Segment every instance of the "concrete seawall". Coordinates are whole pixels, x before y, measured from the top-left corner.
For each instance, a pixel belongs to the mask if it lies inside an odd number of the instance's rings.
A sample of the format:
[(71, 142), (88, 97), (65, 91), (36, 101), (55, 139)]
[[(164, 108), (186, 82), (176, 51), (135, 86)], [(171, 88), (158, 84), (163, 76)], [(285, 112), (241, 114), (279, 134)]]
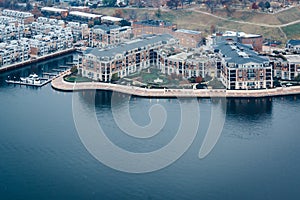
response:
[(32, 59), (21, 62), (14, 63), (14, 64), (2, 66), (0, 68), (0, 73), (3, 72), (11, 70), (25, 66), (31, 64), (35, 63), (48, 59), (63, 55), (74, 52), (77, 50), (74, 48), (69, 48), (71, 49), (67, 49), (60, 51), (52, 53), (42, 56), (39, 57), (35, 59)]
[(114, 84), (98, 82), (93, 82), (75, 83), (77, 84), (67, 82), (63, 80), (63, 76), (64, 76), (70, 73), (68, 71), (61, 76), (55, 79), (51, 82), (52, 88), (63, 91), (68, 91), (91, 90), (103, 90), (112, 91), (143, 97), (159, 97), (163, 98), (174, 97), (197, 97), (201, 98), (220, 97), (234, 98), (255, 97), (269, 97), (278, 96), (293, 95), (300, 94), (300, 86), (287, 87), (283, 88), (279, 88), (260, 90), (236, 90), (214, 89), (200, 89), (196, 90), (190, 89), (150, 89), (137, 87), (133, 86), (129, 86)]

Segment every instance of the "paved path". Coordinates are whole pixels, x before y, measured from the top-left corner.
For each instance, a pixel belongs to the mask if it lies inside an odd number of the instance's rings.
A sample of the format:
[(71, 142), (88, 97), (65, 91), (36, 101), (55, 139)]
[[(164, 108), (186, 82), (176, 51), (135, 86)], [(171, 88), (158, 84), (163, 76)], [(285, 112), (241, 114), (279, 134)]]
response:
[(300, 19), (296, 20), (295, 21), (283, 24), (277, 25), (264, 24), (260, 23), (248, 22), (236, 20), (232, 20), (227, 18), (218, 16), (211, 13), (210, 13), (203, 11), (198, 10), (194, 8), (189, 8), (191, 9), (187, 9), (189, 10), (203, 14), (208, 15), (212, 17), (226, 21), (234, 22), (236, 23), (252, 25), (265, 27), (276, 28), (280, 28), (288, 26), (295, 24), (300, 23)]
[(291, 95), (300, 94), (300, 86), (295, 86), (291, 87), (270, 89), (260, 90), (235, 90), (213, 89), (200, 89), (196, 90), (190, 89), (149, 89), (132, 86), (129, 86), (114, 84), (98, 82), (93, 82), (75, 83), (77, 84), (67, 82), (63, 80), (63, 76), (69, 74), (69, 71), (64, 73), (59, 77), (54, 79), (51, 84), (54, 89), (65, 91), (88, 90), (95, 90), (93, 89), (102, 90), (106, 90), (118, 92), (133, 95), (144, 97), (201, 97), (205, 98), (216, 97), (269, 97), (276, 96)]

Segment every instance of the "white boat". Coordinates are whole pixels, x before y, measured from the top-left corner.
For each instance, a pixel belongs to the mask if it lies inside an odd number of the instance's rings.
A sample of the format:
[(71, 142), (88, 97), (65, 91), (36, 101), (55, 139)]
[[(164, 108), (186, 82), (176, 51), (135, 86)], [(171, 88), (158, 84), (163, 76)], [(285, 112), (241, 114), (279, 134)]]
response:
[(36, 84), (41, 84), (41, 82), (37, 74), (31, 74), (27, 77), (20, 77), (20, 80), (25, 83)]

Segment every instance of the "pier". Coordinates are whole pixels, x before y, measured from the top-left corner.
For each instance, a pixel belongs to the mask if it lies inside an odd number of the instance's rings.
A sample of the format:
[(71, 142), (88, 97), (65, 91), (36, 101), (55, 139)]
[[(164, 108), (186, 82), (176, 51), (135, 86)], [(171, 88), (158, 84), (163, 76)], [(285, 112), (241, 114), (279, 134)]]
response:
[(59, 76), (51, 82), (52, 88), (63, 91), (69, 91), (92, 90), (104, 90), (118, 92), (131, 95), (143, 97), (173, 98), (179, 97), (188, 98), (209, 98), (214, 97), (237, 98), (250, 98), (271, 97), (276, 96), (295, 95), (300, 94), (300, 86), (296, 86), (276, 88), (259, 90), (237, 90), (215, 89), (151, 89), (138, 87), (99, 82), (94, 82), (72, 83), (64, 81), (63, 77), (68, 74), (70, 74), (70, 71), (63, 75)]
[[(58, 74), (50, 73), (46, 73), (48, 72), (43, 73), (43, 77), (39, 78), (40, 80), (44, 80), (39, 84), (29, 83), (21, 81), (9, 80), (4, 81), (9, 84), (24, 85), (28, 86), (41, 87), (48, 84), (49, 83), (53, 80), (57, 78), (66, 74), (67, 73), (69, 73), (69, 70), (65, 70), (67, 71), (64, 71)], [(49, 76), (49, 78), (45, 78), (44, 76)]]

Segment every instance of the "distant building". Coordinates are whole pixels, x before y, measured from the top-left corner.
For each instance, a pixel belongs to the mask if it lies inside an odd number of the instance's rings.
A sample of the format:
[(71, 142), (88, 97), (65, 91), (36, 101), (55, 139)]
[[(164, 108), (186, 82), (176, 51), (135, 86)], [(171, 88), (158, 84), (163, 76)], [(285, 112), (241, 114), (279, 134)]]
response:
[(290, 51), (296, 53), (300, 53), (300, 40), (289, 40), (286, 45), (286, 48)]
[(115, 73), (119, 77), (123, 77), (148, 67), (151, 65), (155, 65), (157, 61), (157, 51), (162, 47), (175, 41), (171, 35), (165, 34), (163, 35), (159, 35), (142, 39), (139, 39), (125, 43), (113, 48), (107, 49), (90, 48), (85, 51), (83, 55), (82, 64), (79, 68), (79, 72), (82, 76), (91, 78), (92, 79), (100, 81), (110, 81)]
[(246, 44), (251, 45), (254, 50), (260, 52), (262, 51), (263, 42), (263, 38), (261, 35), (255, 34), (248, 34), (243, 32), (239, 32), (227, 31), (220, 35), (224, 36), (222, 37), (230, 38), (242, 44)]
[(197, 31), (183, 29), (179, 29), (173, 32), (172, 31), (172, 35), (178, 39), (179, 40), (179, 44), (184, 47), (192, 48), (196, 48), (200, 46), (200, 44), (202, 37), (201, 32)]
[(130, 26), (126, 26), (122, 27), (117, 25), (108, 25), (105, 24), (101, 25), (97, 25), (90, 29), (89, 46), (92, 47), (105, 47), (111, 45), (116, 45), (126, 41), (130, 39), (132, 30)]
[(96, 23), (100, 24), (101, 23), (101, 19), (102, 15), (99, 15), (85, 12), (75, 11), (71, 11), (68, 16), (67, 19), (69, 21), (75, 22), (86, 23), (92, 25), (94, 25)]
[(134, 36), (138, 36), (148, 34), (172, 34), (172, 31), (176, 29), (176, 25), (173, 24), (169, 22), (161, 20), (146, 20), (142, 21), (133, 22), (133, 24), (132, 24)]
[(115, 25), (119, 23), (119, 22), (123, 20), (123, 18), (121, 18), (110, 16), (102, 16), (101, 18), (101, 22), (109, 25)]
[(68, 10), (66, 9), (57, 8), (53, 7), (44, 7), (42, 8), (41, 9), (41, 13), (46, 17), (50, 17), (65, 18), (68, 16)]
[(4, 16), (11, 17), (17, 20), (19, 22), (17, 23), (24, 24), (29, 24), (33, 22), (34, 20), (34, 15), (29, 12), (23, 12), (12, 10), (10, 10), (6, 9), (2, 11), (2, 15)]
[(219, 54), (222, 59), (221, 64), (221, 82), (225, 85), (227, 89), (254, 89), (273, 88), (273, 74), (272, 67), (267, 57), (259, 56), (256, 52), (252, 50), (251, 46), (233, 42), (231, 41), (223, 41), (218, 42), (216, 46), (214, 47), (216, 52)]

